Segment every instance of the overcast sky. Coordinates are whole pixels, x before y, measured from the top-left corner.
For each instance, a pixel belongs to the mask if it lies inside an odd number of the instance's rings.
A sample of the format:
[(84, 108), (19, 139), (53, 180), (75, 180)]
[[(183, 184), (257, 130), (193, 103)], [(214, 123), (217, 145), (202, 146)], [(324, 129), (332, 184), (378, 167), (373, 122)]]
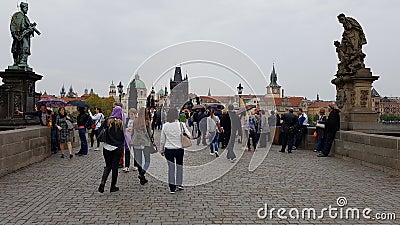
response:
[[(126, 86), (136, 70), (149, 88), (153, 83), (157, 90), (168, 84), (168, 79), (174, 75), (172, 70), (159, 78), (165, 71), (183, 62), (182, 69), (191, 78), (190, 91), (203, 95), (207, 93), (210, 86), (212, 94), (219, 95), (236, 93), (235, 88), (239, 82), (246, 83), (244, 93), (264, 94), (269, 83), (269, 77), (274, 61), (278, 77), (278, 82), (285, 91), (285, 95), (306, 97), (313, 100), (318, 92), (322, 99), (331, 100), (335, 98), (335, 88), (330, 82), (334, 77), (337, 67), (337, 57), (332, 41), (340, 40), (343, 29), (336, 16), (343, 13), (358, 20), (365, 32), (368, 44), (362, 49), (367, 55), (365, 62), (375, 75), (382, 77), (373, 84), (382, 96), (400, 96), (398, 67), (397, 61), (400, 48), (398, 43), (400, 14), (400, 0), (337, 0), (333, 1), (313, 0), (291, 0), (269, 1), (264, 0), (220, 1), (213, 0), (193, 1), (143, 1), (121, 0), (117, 1), (71, 0), (65, 1), (43, 0), (30, 0), (28, 15), (32, 22), (37, 22), (37, 27), (43, 34), (32, 39), (32, 54), (28, 62), (35, 72), (44, 75), (43, 79), (37, 83), (37, 92), (46, 90), (48, 94), (58, 94), (63, 83), (67, 89), (71, 84), (77, 93), (82, 95), (85, 88), (92, 88), (102, 96), (108, 95), (108, 88), (112, 79), (117, 84), (120, 80)], [(10, 52), (11, 38), (9, 31), (9, 23), (12, 14), (17, 11), (18, 0), (2, 0), (0, 4), (0, 69), (4, 69), (12, 63), (12, 57)], [(208, 40), (223, 44), (208, 44), (203, 48), (195, 43), (195, 48), (183, 48), (176, 44), (194, 40)], [(147, 58), (164, 48), (168, 48), (158, 60), (150, 59), (144, 63)], [(190, 63), (191, 60), (220, 61), (216, 64), (204, 63)], [(232, 68), (244, 77), (240, 79), (228, 68)], [(236, 52), (227, 46), (233, 46)], [(257, 66), (261, 69), (262, 73), (257, 70)]]

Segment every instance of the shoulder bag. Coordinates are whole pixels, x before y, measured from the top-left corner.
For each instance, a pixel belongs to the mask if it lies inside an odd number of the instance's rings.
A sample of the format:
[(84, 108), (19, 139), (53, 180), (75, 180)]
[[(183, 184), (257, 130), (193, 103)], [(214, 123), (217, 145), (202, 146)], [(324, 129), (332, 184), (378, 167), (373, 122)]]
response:
[(191, 146), (192, 146), (192, 144), (189, 138), (184, 131), (183, 126), (180, 122), (179, 122), (181, 130), (181, 134), (182, 146), (183, 148), (187, 148)]

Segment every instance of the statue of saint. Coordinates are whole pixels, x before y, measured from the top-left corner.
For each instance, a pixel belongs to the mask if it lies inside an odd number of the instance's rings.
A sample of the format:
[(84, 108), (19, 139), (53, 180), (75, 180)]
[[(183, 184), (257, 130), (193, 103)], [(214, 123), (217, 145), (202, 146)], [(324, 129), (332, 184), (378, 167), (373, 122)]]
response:
[(28, 67), (27, 60), (30, 53), (30, 39), (34, 36), (34, 32), (40, 35), (40, 33), (35, 27), (37, 23), (30, 23), (30, 21), (26, 14), (27, 14), (28, 10), (28, 3), (22, 2), (20, 4), (20, 12), (14, 13), (11, 19), (10, 25), (10, 29), (13, 40), (12, 45), (11, 51), (13, 55), (14, 62), (13, 66), (24, 67)]
[(359, 69), (365, 68), (364, 59), (366, 55), (362, 51), (362, 45), (367, 43), (364, 33), (360, 24), (354, 19), (350, 17), (346, 17), (343, 13), (337, 16), (339, 22), (343, 25), (344, 29), (341, 42), (337, 41), (334, 42), (340, 63), (338, 65), (338, 74), (344, 74), (353, 73)]

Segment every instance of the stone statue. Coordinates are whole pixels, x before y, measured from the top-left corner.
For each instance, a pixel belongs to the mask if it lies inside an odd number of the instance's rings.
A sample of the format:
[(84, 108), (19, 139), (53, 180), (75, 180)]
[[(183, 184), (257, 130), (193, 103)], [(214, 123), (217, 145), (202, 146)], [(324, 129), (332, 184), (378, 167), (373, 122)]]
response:
[(364, 59), (366, 55), (362, 51), (362, 45), (367, 43), (364, 33), (360, 24), (354, 19), (350, 17), (346, 17), (343, 13), (337, 16), (340, 23), (343, 25), (344, 29), (341, 42), (337, 41), (334, 42), (338, 56), (339, 60), (338, 69), (338, 75), (352, 74), (361, 68), (365, 68)]
[(28, 3), (22, 2), (20, 4), (20, 12), (14, 13), (11, 19), (10, 26), (10, 30), (13, 40), (11, 51), (12, 52), (14, 61), (13, 68), (24, 68), (28, 67), (27, 60), (30, 53), (30, 40), (34, 35), (34, 33), (40, 35), (40, 33), (35, 27), (37, 23), (30, 23), (30, 21), (26, 14), (27, 14), (28, 10)]

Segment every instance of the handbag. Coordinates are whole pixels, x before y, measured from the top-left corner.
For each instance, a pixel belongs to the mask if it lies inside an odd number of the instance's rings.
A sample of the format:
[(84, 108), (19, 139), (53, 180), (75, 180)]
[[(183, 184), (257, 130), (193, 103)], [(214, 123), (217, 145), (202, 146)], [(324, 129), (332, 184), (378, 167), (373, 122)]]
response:
[(318, 135), (316, 131), (314, 131), (313, 135), (316, 139), (318, 136)]
[(149, 146), (150, 150), (150, 154), (158, 153), (158, 151), (157, 147), (153, 142), (151, 146)]
[(182, 142), (182, 146), (183, 148), (187, 148), (192, 146), (192, 144), (189, 137), (188, 137), (186, 133), (184, 133), (183, 128), (181, 123), (180, 122), (180, 127), (182, 132), (181, 137)]
[(69, 130), (73, 130), (74, 126), (72, 122), (70, 120), (66, 119), (67, 129)]

